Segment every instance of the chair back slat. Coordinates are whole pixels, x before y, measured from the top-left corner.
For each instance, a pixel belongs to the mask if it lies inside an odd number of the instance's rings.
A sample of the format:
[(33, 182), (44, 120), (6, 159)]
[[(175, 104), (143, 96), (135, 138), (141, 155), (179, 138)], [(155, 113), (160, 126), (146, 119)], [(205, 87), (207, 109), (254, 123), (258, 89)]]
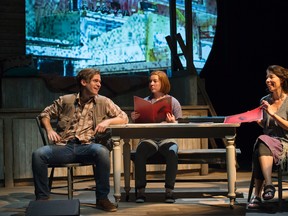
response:
[[(44, 146), (45, 145), (49, 145), (54, 143), (49, 142), (49, 141), (46, 130), (45, 129), (42, 124), (40, 119), (38, 115), (36, 118), (36, 121), (39, 129), (40, 135), (41, 133), (41, 138), (42, 138)], [(56, 129), (57, 123), (57, 121), (55, 120), (51, 120), (51, 122), (50, 122), (53, 129)]]

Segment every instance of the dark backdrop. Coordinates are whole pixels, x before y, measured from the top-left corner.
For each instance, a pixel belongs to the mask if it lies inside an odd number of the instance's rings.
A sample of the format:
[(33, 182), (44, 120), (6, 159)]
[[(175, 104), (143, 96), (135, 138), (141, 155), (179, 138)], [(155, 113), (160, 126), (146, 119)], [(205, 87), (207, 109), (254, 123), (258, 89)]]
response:
[[(217, 27), (212, 50), (205, 66), (200, 75), (201, 77), (205, 78), (206, 88), (207, 92), (218, 115), (225, 116), (241, 113), (256, 108), (259, 104), (260, 98), (266, 94), (266, 87), (265, 83), (266, 69), (270, 64), (278, 64), (288, 68), (288, 33), (286, 33), (288, 26), (288, 1), (284, 0), (217, 0), (218, 16)], [(241, 149), (242, 153), (238, 160), (241, 169), (246, 170), (251, 170), (251, 164), (252, 148), (256, 138), (262, 131), (260, 127), (255, 123), (244, 123), (237, 130), (237, 146)]]

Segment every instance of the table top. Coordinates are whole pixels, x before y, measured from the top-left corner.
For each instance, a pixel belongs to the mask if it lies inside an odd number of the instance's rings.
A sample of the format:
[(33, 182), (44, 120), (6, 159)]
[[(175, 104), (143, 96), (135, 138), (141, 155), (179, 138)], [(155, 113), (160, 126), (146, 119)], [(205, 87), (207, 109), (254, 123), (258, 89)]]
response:
[(220, 138), (235, 137), (236, 133), (236, 128), (240, 126), (240, 124), (234, 124), (218, 123), (208, 122), (206, 123), (131, 123), (120, 125), (111, 125), (108, 127), (112, 129), (112, 136), (118, 136), (122, 138)]
[(189, 123), (133, 123), (114, 125), (110, 125), (109, 128), (153, 128), (186, 128), (203, 127), (201, 128), (209, 127), (211, 128), (216, 127), (227, 128), (236, 127), (240, 127), (240, 123), (221, 123), (207, 122), (195, 123), (191, 122)]

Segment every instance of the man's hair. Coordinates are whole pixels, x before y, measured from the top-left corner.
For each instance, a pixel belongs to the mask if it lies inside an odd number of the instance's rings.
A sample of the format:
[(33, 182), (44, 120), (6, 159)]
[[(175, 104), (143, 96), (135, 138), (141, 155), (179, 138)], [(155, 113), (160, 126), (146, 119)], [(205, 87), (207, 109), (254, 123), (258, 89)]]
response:
[(81, 89), (82, 85), (81, 84), (81, 80), (85, 80), (88, 84), (90, 82), (94, 75), (99, 74), (100, 74), (100, 70), (95, 68), (87, 68), (83, 69), (77, 74), (76, 79), (77, 84), (80, 89)]
[(159, 70), (151, 72), (150, 77), (153, 75), (157, 75), (158, 76), (161, 83), (161, 87), (160, 91), (165, 94), (168, 94), (170, 91), (171, 87), (170, 82), (167, 75), (164, 71), (160, 71)]

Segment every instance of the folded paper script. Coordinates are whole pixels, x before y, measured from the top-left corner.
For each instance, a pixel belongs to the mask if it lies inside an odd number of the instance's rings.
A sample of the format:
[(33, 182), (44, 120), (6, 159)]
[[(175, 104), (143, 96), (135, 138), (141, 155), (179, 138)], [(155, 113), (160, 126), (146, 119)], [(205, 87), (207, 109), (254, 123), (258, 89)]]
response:
[(172, 100), (171, 96), (165, 97), (159, 100), (158, 100), (154, 103), (152, 103), (140, 97), (134, 96), (134, 111), (139, 113), (140, 117), (135, 120), (135, 123), (159, 123), (163, 121), (165, 121), (167, 112), (168, 113), (172, 113), (172, 106), (171, 104)]
[(251, 122), (261, 120), (263, 119), (263, 111), (261, 107), (258, 107), (254, 109), (243, 113), (238, 114), (225, 117), (224, 123), (236, 123)]

